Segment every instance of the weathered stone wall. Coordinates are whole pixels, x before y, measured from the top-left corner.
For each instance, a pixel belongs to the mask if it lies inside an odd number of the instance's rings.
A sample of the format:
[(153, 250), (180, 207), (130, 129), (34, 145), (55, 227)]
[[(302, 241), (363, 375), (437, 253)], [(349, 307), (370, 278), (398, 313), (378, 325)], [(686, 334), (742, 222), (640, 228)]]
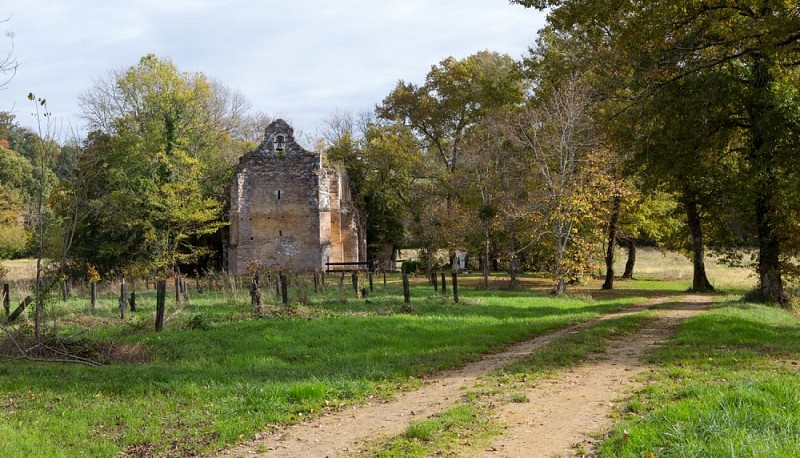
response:
[[(242, 157), (236, 171), (231, 190), (231, 229), (228, 271), (237, 275), (246, 275), (248, 262), (255, 261), (268, 266), (277, 265), (299, 270), (314, 270), (324, 268), (326, 262), (349, 262), (359, 260), (358, 251), (349, 246), (358, 243), (358, 234), (353, 231), (351, 222), (341, 218), (342, 199), (341, 178), (338, 172), (324, 166), (319, 154), (307, 151), (295, 143), (291, 127), (279, 119), (267, 128), (264, 142), (254, 151)], [(348, 188), (346, 198), (350, 197)]]
[(351, 203), (352, 199), (349, 180), (343, 178), (339, 180), (340, 198), (340, 226), (342, 254), (343, 258), (355, 260), (360, 260), (360, 256), (359, 236), (356, 210)]

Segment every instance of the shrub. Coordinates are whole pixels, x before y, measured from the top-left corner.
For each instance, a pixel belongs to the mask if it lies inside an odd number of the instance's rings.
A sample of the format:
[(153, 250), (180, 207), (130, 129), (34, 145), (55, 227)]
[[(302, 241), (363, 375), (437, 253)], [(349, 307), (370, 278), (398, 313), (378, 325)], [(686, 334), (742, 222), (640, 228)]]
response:
[(417, 273), (421, 271), (421, 261), (410, 260), (412, 261), (404, 261), (402, 264), (402, 271), (406, 274), (410, 274)]
[(0, 258), (15, 258), (24, 256), (30, 235), (25, 229), (14, 225), (0, 225)]

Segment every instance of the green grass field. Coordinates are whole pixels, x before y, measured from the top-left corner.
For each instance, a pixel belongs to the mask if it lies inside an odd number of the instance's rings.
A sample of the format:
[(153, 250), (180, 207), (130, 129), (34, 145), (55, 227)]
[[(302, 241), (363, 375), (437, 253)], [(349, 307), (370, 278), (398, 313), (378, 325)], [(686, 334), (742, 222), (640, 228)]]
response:
[[(684, 294), (690, 279), (675, 274), (680, 258), (651, 251), (642, 256), (636, 280), (617, 282), (615, 291), (601, 292), (594, 282), (574, 288), (572, 297), (559, 299), (548, 295), (546, 277), (523, 276), (521, 289), (509, 290), (505, 274), (493, 274), (493, 290), (478, 290), (478, 276), (462, 277), (461, 303), (436, 293), (418, 277), (412, 288), (412, 307), (404, 307), (398, 276), (390, 276), (386, 288), (378, 277), (368, 302), (355, 298), (348, 279), (340, 289), (336, 277), (329, 277), (324, 291), (315, 294), (309, 280), (295, 281), (291, 307), (280, 306), (273, 292), (264, 291), (265, 316), (253, 316), (246, 289), (226, 287), (191, 297), (189, 303), (176, 305), (168, 292), (166, 328), (161, 334), (153, 331), (155, 294), (136, 285), (139, 311), (121, 320), (118, 315), (116, 284), (102, 288), (98, 308), (91, 309), (84, 290), (63, 303), (55, 290), (47, 303), (48, 318), (62, 337), (80, 332), (69, 348), (87, 348), (87, 355), (108, 360), (102, 367), (4, 360), (0, 367), (0, 456), (182, 456), (209, 452), (250, 438), (267, 425), (285, 424), (416, 386), (421, 376), (464, 364), (508, 344), (621, 309), (644, 298)], [(762, 456), (800, 456), (800, 386), (797, 381), (800, 321), (789, 312), (739, 302), (738, 295), (752, 286), (752, 278), (742, 271), (717, 266), (709, 270), (712, 279), (722, 290), (715, 309), (685, 323), (672, 341), (649, 357), (657, 369), (647, 381), (648, 385), (628, 401), (619, 426), (600, 447), (601, 456)], [(427, 455), (451, 451), (454, 438), (473, 438), (476, 444), (500, 431), (490, 420), (492, 410), (472, 393), (475, 402), (466, 402), (427, 421), (413, 424), (403, 436), (375, 446), (375, 456)], [(509, 381), (530, 379), (580, 362), (607, 338), (635, 331), (647, 315), (600, 323), (558, 342), (494, 376)], [(15, 304), (26, 293), (20, 283), (11, 292)], [(511, 393), (498, 393), (505, 402), (526, 402)], [(17, 326), (30, 326), (30, 317)]]
[(403, 307), (397, 277), (384, 290), (381, 283), (368, 304), (351, 296), (352, 289), (328, 286), (326, 294), (306, 293), (305, 303), (287, 309), (272, 305), (266, 318), (253, 318), (248, 303), (217, 292), (191, 298), (190, 305), (169, 306), (165, 333), (153, 332), (154, 301), (152, 292), (140, 292), (138, 313), (120, 321), (111, 291), (102, 297), (97, 309), (90, 311), (86, 297), (61, 302), (56, 293), (48, 304), (51, 316), (57, 316), (61, 333), (68, 334), (89, 323), (91, 330), (79, 339), (115, 343), (115, 352), (128, 361), (99, 367), (7, 361), (0, 366), (0, 456), (73, 456), (83, 453), (90, 456), (148, 453), (183, 455), (210, 451), (252, 436), (266, 425), (298, 421), (323, 409), (337, 409), (373, 396), (388, 396), (397, 389), (413, 386), (422, 375), (459, 365), (514, 342), (624, 307), (636, 298), (590, 299), (555, 299), (546, 294), (527, 291), (487, 291), (461, 290), (461, 304), (434, 294), (432, 288), (422, 284), (414, 285), (411, 310)]

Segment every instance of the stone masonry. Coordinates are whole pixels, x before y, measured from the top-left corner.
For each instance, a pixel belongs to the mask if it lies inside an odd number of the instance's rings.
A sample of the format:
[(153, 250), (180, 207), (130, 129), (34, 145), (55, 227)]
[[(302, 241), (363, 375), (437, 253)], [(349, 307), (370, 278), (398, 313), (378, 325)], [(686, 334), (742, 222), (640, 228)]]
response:
[(366, 241), (359, 228), (357, 214), (353, 209), (348, 179), (345, 173), (326, 165), (319, 153), (307, 151), (295, 142), (292, 129), (285, 121), (278, 119), (267, 127), (264, 140), (258, 148), (242, 157), (235, 172), (231, 189), (231, 218), (228, 266), (230, 274), (246, 275), (248, 263), (256, 261), (265, 266), (278, 266), (296, 270), (318, 270), (326, 268), (326, 262), (363, 262), (366, 258)]

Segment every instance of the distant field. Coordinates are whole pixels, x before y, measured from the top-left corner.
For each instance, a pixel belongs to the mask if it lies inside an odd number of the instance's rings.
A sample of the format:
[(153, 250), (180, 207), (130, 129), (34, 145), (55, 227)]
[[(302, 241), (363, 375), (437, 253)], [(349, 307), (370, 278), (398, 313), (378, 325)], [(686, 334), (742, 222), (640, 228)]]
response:
[[(654, 248), (639, 248), (637, 252), (637, 261), (634, 273), (635, 279), (648, 280), (658, 280), (683, 281), (689, 288), (692, 278), (692, 263), (684, 256), (675, 252), (665, 251)], [(708, 257), (706, 261), (707, 273), (711, 282), (715, 287), (728, 290), (746, 290), (754, 287), (756, 282), (752, 269), (730, 267), (720, 263), (713, 257)], [(20, 260), (0, 261), (8, 269), (7, 280), (12, 281), (21, 281), (32, 280), (35, 276), (35, 259), (22, 259)], [(616, 257), (615, 270), (618, 276), (623, 273), (627, 255), (625, 249), (618, 249)], [(492, 274), (495, 279), (502, 279), (504, 273)], [(403, 255), (408, 255), (414, 250), (405, 250)], [(602, 269), (596, 273), (602, 274)]]
[(6, 280), (11, 281), (25, 281), (34, 279), (36, 274), (36, 259), (19, 259), (17, 260), (4, 260), (0, 262), (7, 269)]
[[(641, 279), (656, 280), (685, 281), (688, 289), (692, 280), (693, 269), (691, 261), (684, 256), (678, 253), (651, 248), (639, 248), (637, 252), (637, 260), (633, 278)], [(713, 255), (706, 258), (706, 268), (709, 279), (716, 288), (742, 290), (753, 288), (756, 283), (753, 269), (731, 267), (720, 263)], [(623, 273), (627, 254), (623, 248), (617, 251), (615, 266), (615, 272), (619, 275)]]

